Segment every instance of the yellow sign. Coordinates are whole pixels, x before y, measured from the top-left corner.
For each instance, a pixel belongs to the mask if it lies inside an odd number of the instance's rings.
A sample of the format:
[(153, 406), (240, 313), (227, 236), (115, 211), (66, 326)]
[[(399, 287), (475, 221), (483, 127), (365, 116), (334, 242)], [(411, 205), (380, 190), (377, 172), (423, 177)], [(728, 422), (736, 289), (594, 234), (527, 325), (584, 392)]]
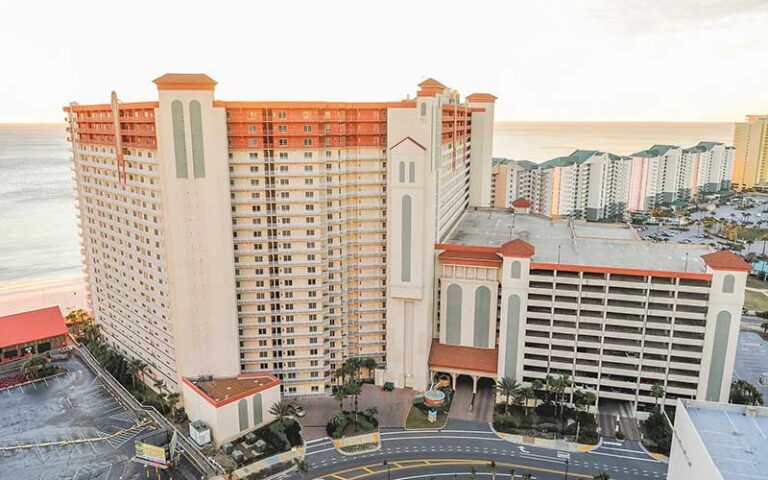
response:
[(166, 464), (166, 452), (164, 448), (146, 443), (137, 442), (135, 445), (135, 454), (137, 458), (153, 463), (164, 465)]

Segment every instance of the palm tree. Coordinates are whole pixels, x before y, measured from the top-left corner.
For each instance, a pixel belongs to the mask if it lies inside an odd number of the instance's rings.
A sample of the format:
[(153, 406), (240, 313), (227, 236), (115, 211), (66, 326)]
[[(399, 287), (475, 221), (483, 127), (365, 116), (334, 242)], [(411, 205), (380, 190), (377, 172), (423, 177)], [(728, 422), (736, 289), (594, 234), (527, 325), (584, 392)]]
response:
[(355, 431), (357, 431), (358, 425), (358, 410), (359, 406), (358, 402), (359, 400), (359, 396), (362, 391), (362, 385), (358, 382), (354, 382), (349, 384), (345, 388), (347, 394), (353, 397), (353, 409), (354, 415)]
[(609, 480), (611, 479), (610, 475), (606, 472), (602, 472), (593, 476), (593, 480)]
[(763, 234), (760, 238), (760, 239), (763, 243), (762, 254), (762, 256), (765, 256), (766, 252), (766, 243), (768, 240), (768, 234)]
[(737, 404), (746, 405), (763, 406), (763, 398), (761, 392), (752, 384), (744, 380), (737, 380), (732, 383), (730, 391), (730, 402)]
[(533, 475), (531, 473), (527, 473), (523, 475), (522, 479), (525, 480), (532, 480)]
[(488, 465), (488, 467), (491, 472), (492, 476), (492, 480), (496, 480), (497, 467), (496, 462), (492, 460)]
[(511, 470), (510, 468), (510, 479), (513, 480), (514, 480), (515, 475), (516, 471), (513, 467)]
[(761, 328), (763, 332), (764, 335), (768, 334), (768, 321), (765, 321), (761, 323)]
[(100, 325), (96, 323), (91, 323), (84, 326), (82, 332), (88, 342), (92, 342), (100, 338)]
[(339, 403), (339, 407), (340, 411), (343, 411), (343, 403), (347, 396), (346, 388), (343, 385), (338, 387), (337, 386), (336, 390), (333, 395), (334, 399), (338, 401)]
[[(534, 379), (531, 383), (531, 387), (534, 391), (534, 393), (540, 391), (544, 388), (544, 386), (543, 382), (539, 379)], [(534, 408), (536, 406), (535, 404), (538, 402), (534, 402)]]
[(663, 397), (665, 393), (663, 386), (660, 383), (656, 382), (651, 388), (651, 392), (650, 390), (651, 396), (655, 397), (655, 407), (658, 407), (658, 403), (659, 399)]
[(134, 391), (137, 385), (137, 381), (140, 381), (140, 376), (142, 376), (144, 370), (148, 365), (139, 358), (133, 358), (127, 362), (126, 367), (126, 371), (131, 377), (131, 381)]
[(170, 393), (166, 396), (165, 401), (166, 405), (170, 410), (171, 415), (174, 415), (176, 406), (179, 402), (180, 398), (179, 393)]
[(279, 425), (284, 428), (285, 426), (286, 420), (292, 413), (293, 404), (281, 400), (274, 403), (269, 408), (268, 412), (276, 418)]
[(164, 380), (160, 379), (156, 379), (155, 381), (154, 379), (153, 385), (157, 392), (160, 393), (165, 389), (165, 384)]
[(37, 356), (29, 359), (24, 363), (21, 370), (25, 380), (29, 381), (38, 379), (42, 377), (46, 369), (50, 363), (50, 358), (46, 356)]
[(510, 397), (517, 395), (521, 387), (516, 380), (510, 377), (503, 377), (498, 380), (496, 386), (496, 390), (501, 394), (505, 396), (505, 408), (504, 412), (507, 416)]
[(468, 478), (471, 480), (477, 480), (477, 472), (475, 467), (474, 466), (470, 468), (470, 472)]
[(523, 399), (525, 414), (527, 417), (529, 410), (529, 400), (534, 397), (535, 394), (533, 388), (529, 386), (530, 387), (525, 387), (521, 388), (519, 392), (519, 396)]
[(309, 471), (309, 466), (307, 462), (303, 460), (298, 459), (294, 459), (294, 465), (296, 466), (296, 470), (298, 474), (302, 480), (306, 477), (305, 476)]

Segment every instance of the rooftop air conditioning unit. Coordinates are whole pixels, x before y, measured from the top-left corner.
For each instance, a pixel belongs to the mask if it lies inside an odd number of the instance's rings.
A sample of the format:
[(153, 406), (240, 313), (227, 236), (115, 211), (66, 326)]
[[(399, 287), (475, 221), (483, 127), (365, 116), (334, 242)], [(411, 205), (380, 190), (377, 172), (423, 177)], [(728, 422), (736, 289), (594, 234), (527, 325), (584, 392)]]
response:
[(211, 441), (211, 431), (209, 426), (205, 422), (198, 420), (191, 423), (189, 427), (189, 436), (200, 446), (208, 445)]

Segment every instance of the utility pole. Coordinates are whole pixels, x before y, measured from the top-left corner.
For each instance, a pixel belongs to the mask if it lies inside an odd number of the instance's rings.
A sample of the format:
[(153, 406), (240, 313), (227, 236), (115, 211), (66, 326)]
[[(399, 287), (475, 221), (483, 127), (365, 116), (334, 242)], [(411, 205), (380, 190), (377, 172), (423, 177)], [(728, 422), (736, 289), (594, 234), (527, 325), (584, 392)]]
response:
[(564, 480), (568, 480), (568, 474), (569, 460), (567, 459), (565, 459), (565, 469)]

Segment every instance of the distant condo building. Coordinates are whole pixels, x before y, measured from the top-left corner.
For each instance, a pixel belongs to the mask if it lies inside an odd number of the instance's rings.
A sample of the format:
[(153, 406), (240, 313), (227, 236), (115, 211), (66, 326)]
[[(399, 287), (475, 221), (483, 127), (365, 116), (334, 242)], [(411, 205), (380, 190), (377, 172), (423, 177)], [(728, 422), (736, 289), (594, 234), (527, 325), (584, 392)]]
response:
[(628, 213), (647, 213), (657, 206), (690, 199), (702, 194), (717, 192), (730, 187), (734, 150), (720, 143), (701, 142), (696, 146), (684, 149), (669, 145), (654, 145), (649, 149), (624, 157), (602, 152), (577, 150), (567, 157), (559, 157), (539, 164), (505, 159), (494, 159), (492, 174), (492, 206), (509, 208), (515, 199), (524, 198), (531, 202), (533, 212), (555, 218), (568, 218), (592, 221), (622, 220)]
[(745, 122), (736, 123), (734, 133), (735, 156), (732, 180), (734, 185), (740, 188), (751, 188), (757, 185), (768, 185), (768, 115), (748, 115)]
[[(149, 362), (149, 376), (166, 381), (169, 389), (179, 391), (182, 378), (212, 377), (225, 378), (264, 373), (276, 374), (286, 395), (322, 394), (329, 391), (334, 370), (349, 356), (371, 356), (385, 366), (388, 339), (396, 339), (397, 349), (430, 341), (402, 334), (431, 316), (433, 302), (430, 251), (461, 219), (468, 206), (489, 207), (494, 96), (476, 93), (462, 100), (458, 93), (431, 79), (422, 82), (414, 100), (362, 103), (249, 101), (222, 101), (214, 98), (215, 81), (203, 74), (167, 74), (155, 80), (159, 99), (147, 102), (121, 102), (114, 93), (110, 104), (65, 106), (72, 149), (84, 262), (92, 309), (107, 341), (122, 352)], [(426, 365), (426, 353), (416, 347), (405, 361)], [(396, 361), (389, 368), (403, 369)]]

